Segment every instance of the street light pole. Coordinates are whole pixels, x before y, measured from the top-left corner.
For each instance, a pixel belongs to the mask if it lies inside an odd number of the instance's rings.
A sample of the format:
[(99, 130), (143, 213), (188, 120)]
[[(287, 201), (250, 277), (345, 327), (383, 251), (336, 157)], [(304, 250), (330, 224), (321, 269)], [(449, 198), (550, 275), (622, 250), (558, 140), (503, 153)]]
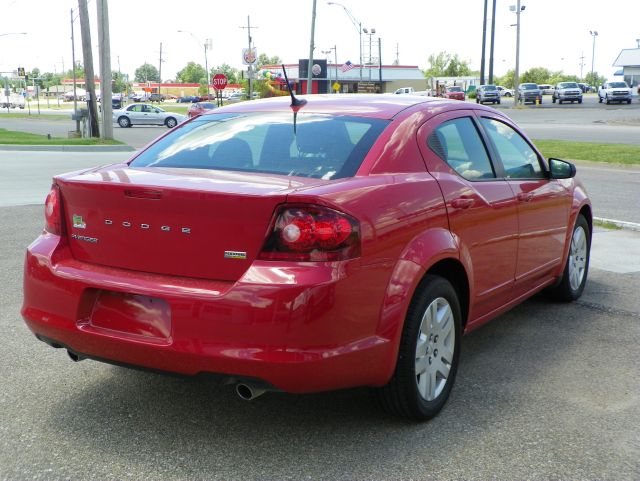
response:
[(592, 57), (592, 61), (591, 72), (592, 76), (591, 81), (595, 83), (596, 83), (594, 77), (594, 67), (595, 47), (595, 42), (597, 35), (598, 37), (598, 32), (596, 31), (590, 31), (590, 34), (593, 38)]
[(364, 80), (363, 79), (363, 70), (362, 39), (362, 35), (363, 31), (362, 27), (362, 23), (356, 19), (346, 6), (340, 3), (334, 2), (327, 2), (328, 5), (336, 5), (342, 7), (345, 12), (358, 32), (359, 36), (359, 53), (360, 75), (360, 81)]
[(177, 33), (185, 33), (190, 35), (200, 44), (204, 46), (205, 62), (206, 77), (207, 93), (207, 100), (209, 100), (210, 92), (210, 83), (208, 65), (208, 50), (212, 45), (212, 39), (208, 38), (203, 42), (194, 34), (190, 31), (178, 30)]
[[(522, 6), (520, 0), (517, 0), (515, 11), (516, 15), (516, 58), (515, 62), (514, 83), (514, 107), (517, 106), (518, 101), (519, 73), (519, 62), (520, 40), (520, 16), (521, 12), (526, 7)], [(512, 12), (513, 10), (513, 6), (511, 6)]]

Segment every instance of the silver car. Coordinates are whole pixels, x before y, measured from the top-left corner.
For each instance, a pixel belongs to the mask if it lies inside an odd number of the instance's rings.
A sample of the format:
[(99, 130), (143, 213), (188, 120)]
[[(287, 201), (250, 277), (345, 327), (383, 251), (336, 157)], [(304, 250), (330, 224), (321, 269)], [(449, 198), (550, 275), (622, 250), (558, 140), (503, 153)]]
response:
[(183, 122), (187, 117), (184, 115), (166, 111), (161, 108), (148, 104), (135, 103), (124, 108), (113, 112), (113, 122), (124, 128), (130, 127), (133, 125), (163, 125), (169, 128), (173, 128), (179, 123)]

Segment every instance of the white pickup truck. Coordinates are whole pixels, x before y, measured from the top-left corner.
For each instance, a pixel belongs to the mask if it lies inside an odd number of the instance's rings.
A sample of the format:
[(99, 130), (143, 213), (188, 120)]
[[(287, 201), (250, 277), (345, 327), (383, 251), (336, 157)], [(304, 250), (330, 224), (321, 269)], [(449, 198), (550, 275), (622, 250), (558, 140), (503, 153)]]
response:
[(632, 100), (632, 90), (625, 81), (616, 81), (612, 82), (608, 82), (602, 85), (598, 90), (599, 102), (601, 103), (605, 100), (607, 105), (613, 102), (626, 102), (630, 104)]
[(0, 94), (0, 108), (7, 108), (7, 106), (11, 108), (16, 108), (25, 109), (25, 101), (23, 96), (19, 94), (12, 93), (8, 96), (4, 95), (4, 89)]

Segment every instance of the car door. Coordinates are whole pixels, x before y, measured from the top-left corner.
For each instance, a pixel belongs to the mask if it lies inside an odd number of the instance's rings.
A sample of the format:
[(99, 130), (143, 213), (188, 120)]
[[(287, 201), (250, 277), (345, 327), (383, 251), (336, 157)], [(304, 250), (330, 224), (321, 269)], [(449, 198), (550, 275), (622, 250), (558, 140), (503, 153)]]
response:
[(488, 115), (480, 115), (480, 122), (490, 141), (490, 146), (504, 171), (505, 177), (517, 200), (519, 225), (517, 262), (516, 271), (516, 285), (522, 284), (525, 290), (544, 280), (551, 270), (561, 262), (567, 231), (567, 226), (572, 195), (566, 181), (550, 179), (542, 157), (521, 133), (504, 119)]
[(126, 114), (131, 122), (132, 125), (139, 125), (144, 124), (144, 119), (142, 111), (142, 104), (136, 104), (128, 107), (126, 111)]
[(434, 116), (418, 129), (418, 142), (429, 171), (439, 183), (446, 205), (450, 229), (459, 246), (461, 258), (469, 276), (471, 308), (469, 315), (470, 326), (508, 302), (515, 275), (516, 263), (518, 226), (517, 221), (517, 204), (512, 190), (506, 181), (497, 175), (477, 122), (471, 110), (460, 110)]

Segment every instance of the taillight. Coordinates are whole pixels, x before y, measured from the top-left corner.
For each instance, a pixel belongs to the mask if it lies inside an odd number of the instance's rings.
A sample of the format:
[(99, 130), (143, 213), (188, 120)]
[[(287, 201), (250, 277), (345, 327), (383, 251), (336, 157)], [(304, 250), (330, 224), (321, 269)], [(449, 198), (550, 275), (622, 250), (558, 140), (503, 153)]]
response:
[(61, 203), (59, 187), (53, 184), (45, 202), (45, 230), (52, 234), (61, 235)]
[(264, 260), (317, 261), (332, 261), (343, 260), (360, 256), (360, 231), (358, 221), (352, 217), (340, 212), (325, 207), (306, 205), (289, 205), (280, 208), (276, 214), (272, 229), (258, 258)]

